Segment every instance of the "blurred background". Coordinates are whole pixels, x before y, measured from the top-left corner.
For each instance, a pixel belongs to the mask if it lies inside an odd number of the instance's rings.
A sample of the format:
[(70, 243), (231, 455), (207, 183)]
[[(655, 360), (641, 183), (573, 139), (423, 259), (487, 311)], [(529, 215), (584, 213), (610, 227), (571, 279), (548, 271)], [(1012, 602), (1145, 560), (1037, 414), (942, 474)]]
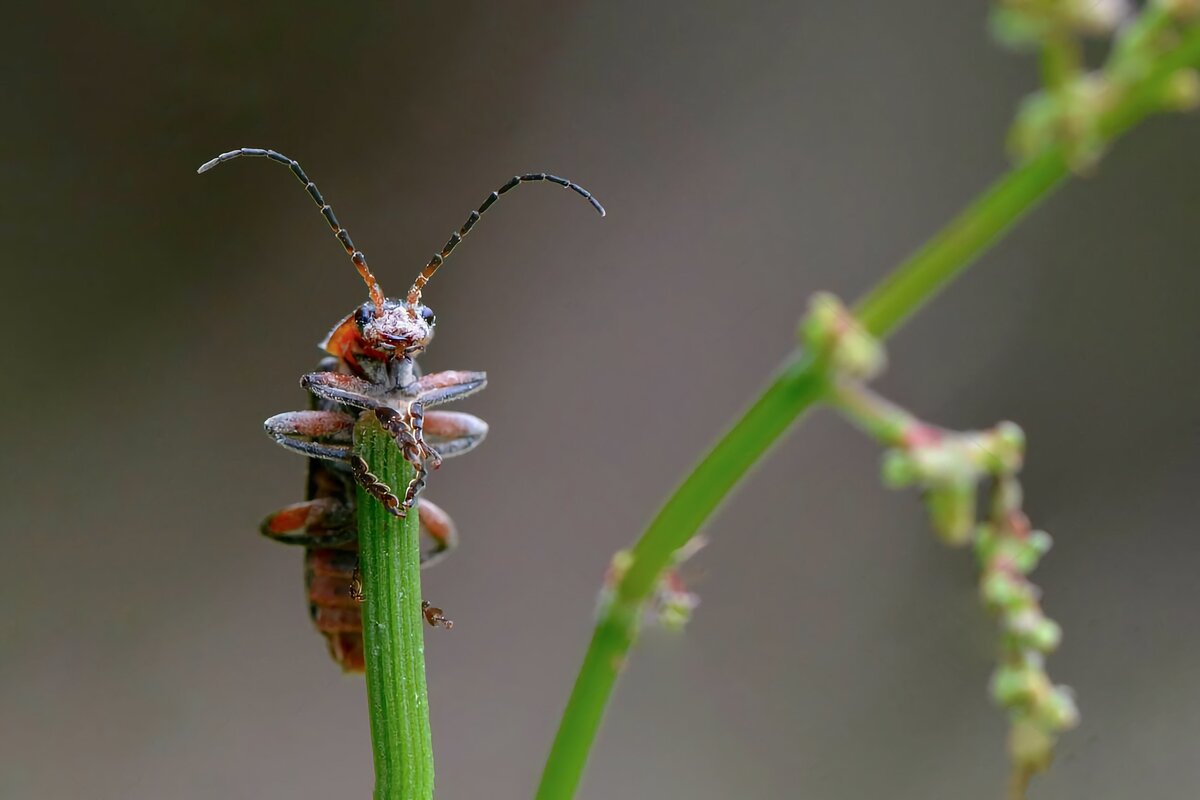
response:
[[(631, 542), (669, 490), (791, 348), (796, 321), (816, 289), (855, 298), (1006, 167), (1002, 139), (1018, 99), (1036, 83), (1035, 64), (988, 41), (984, 3), (926, 2), (514, 3), (21, 4), (6, 14), (1, 171), (6, 266), (0, 287), (6, 353), (0, 578), (0, 798), (365, 798), (372, 783), (363, 680), (341, 675), (306, 617), (300, 554), (255, 532), (265, 513), (302, 498), (304, 464), (261, 434), (266, 416), (307, 405), (297, 381), (320, 357), (314, 343), (364, 297), (362, 283), (303, 191), (281, 166), (245, 159), (197, 177), (202, 161), (237, 146), (273, 147), (299, 160), (318, 183), (389, 292), (397, 295), (485, 194), (516, 172), (551, 170), (589, 187), (610, 210), (602, 221), (579, 198), (546, 186), (522, 187), (491, 212), (425, 292), (440, 322), (425, 368), (487, 369), (489, 390), (458, 406), (491, 422), (487, 444), (433, 476), (427, 493), (456, 517), (464, 546), (425, 578), (425, 593), (458, 623), (426, 638), (440, 798), (530, 797), (590, 631), (596, 587), (613, 551)], [(1187, 797), (1200, 793), (1197, 492), (1200, 120), (1157, 118), (1118, 145), (1093, 176), (1069, 183), (895, 338), (882, 390), (926, 418), (958, 428), (1016, 419), (1028, 432), (1027, 508), (1057, 544), (1035, 576), (1066, 636), (1049, 672), (1077, 689), (1083, 716), (1035, 798)], [(702, 604), (683, 637), (648, 631), (621, 680), (580, 795), (584, 798), (950, 798), (999, 796), (1006, 778), (1005, 721), (986, 695), (996, 633), (976, 601), (972, 559), (935, 542), (916, 496), (880, 487), (877, 447), (824, 411), (794, 432), (713, 521), (699, 567)]]

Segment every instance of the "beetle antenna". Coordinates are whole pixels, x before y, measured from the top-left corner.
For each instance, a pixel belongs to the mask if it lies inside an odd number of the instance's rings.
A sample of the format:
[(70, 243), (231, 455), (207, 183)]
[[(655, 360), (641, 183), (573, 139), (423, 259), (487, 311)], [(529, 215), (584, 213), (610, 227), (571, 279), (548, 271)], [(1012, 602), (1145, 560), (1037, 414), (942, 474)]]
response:
[(421, 291), (433, 275), (486, 211), (503, 195), (524, 182), (548, 181), (573, 191), (586, 199), (602, 217), (606, 214), (605, 210), (590, 192), (572, 181), (557, 176), (544, 173), (515, 176), (497, 190), (492, 192), (478, 209), (471, 212), (465, 223), (459, 231), (453, 234), (439, 253), (433, 256), (414, 282), (407, 296), (407, 304), (414, 305), (420, 301)]
[(368, 267), (364, 254), (356, 249), (348, 233), (339, 223), (330, 206), (326, 202), (314, 183), (310, 180), (297, 161), (273, 150), (256, 148), (242, 148), (221, 154), (200, 166), (196, 172), (203, 173), (222, 163), (242, 156), (257, 157), (264, 157), (287, 166), (300, 182), (304, 184), (307, 192), (320, 209), (320, 212), (331, 228), (335, 236), (341, 243), (367, 286), (376, 317), (382, 316), (384, 309), (384, 295), (377, 280)]

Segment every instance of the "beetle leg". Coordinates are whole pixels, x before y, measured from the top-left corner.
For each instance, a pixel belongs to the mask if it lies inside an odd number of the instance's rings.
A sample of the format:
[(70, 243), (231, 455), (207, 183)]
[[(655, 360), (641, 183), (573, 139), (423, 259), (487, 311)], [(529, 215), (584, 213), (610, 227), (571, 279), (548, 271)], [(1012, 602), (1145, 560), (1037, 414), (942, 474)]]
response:
[(421, 497), (418, 501), (418, 513), (422, 532), (432, 540), (434, 544), (430, 550), (423, 550), (421, 554), (421, 564), (423, 568), (438, 562), (457, 546), (458, 538), (456, 526), (448, 514), (439, 506), (427, 499)]
[(321, 398), (363, 409), (373, 409), (382, 405), (384, 401), (379, 395), (377, 387), (368, 381), (354, 376), (333, 372), (315, 372), (303, 375), (301, 379), (301, 387)]
[(416, 395), (416, 399), (428, 407), (459, 399), (482, 390), (486, 386), (487, 377), (485, 372), (449, 370), (426, 375), (416, 380), (414, 385), (408, 391)]
[[(268, 516), (261, 525), (263, 535), (286, 544), (296, 544), (312, 547), (334, 547), (352, 542), (358, 533), (353, 526), (351, 509), (335, 498), (326, 497), (290, 505)], [(439, 506), (422, 496), (417, 502), (421, 533), (432, 541), (432, 547), (422, 550), (420, 558), (422, 567), (438, 562), (458, 545), (457, 530), (452, 518)]]
[(459, 412), (441, 411), (426, 411), (424, 418), (424, 429), (426, 440), (440, 457), (445, 458), (463, 454), (477, 446), (485, 437), (488, 431), (488, 423), (473, 415)]
[(454, 624), (453, 621), (445, 617), (443, 609), (432, 606), (429, 601), (422, 601), (422, 613), (427, 623), (432, 627), (442, 627), (448, 630), (452, 629)]
[(403, 506), (410, 509), (425, 485), (428, 463), (436, 470), (444, 458), (462, 454), (474, 448), (486, 437), (488, 424), (474, 415), (457, 412), (433, 411), (426, 414), (420, 401), (409, 403), (407, 416), (389, 407), (375, 409), (376, 417), (392, 435), (408, 461), (414, 466), (416, 473), (406, 490)]
[(407, 413), (399, 411), (389, 406), (381, 406), (374, 409), (374, 414), (382, 426), (393, 438), (397, 446), (403, 453), (406, 459), (415, 466), (429, 456), (423, 440), (424, 413), (420, 403), (411, 403), (408, 408)]
[(373, 473), (369, 472), (369, 464), (360, 456), (351, 452), (349, 461), (354, 478), (363, 488), (370, 495), (381, 502), (389, 513), (401, 518), (405, 517), (409, 506), (402, 504), (400, 499), (389, 486)]
[(365, 596), (362, 582), (360, 569), (356, 561), (350, 580), (350, 584), (348, 590), (348, 595), (356, 602), (361, 603), (365, 601)]
[[(264, 424), (265, 431), (284, 447), (311, 457), (342, 461), (347, 459), (355, 419), (350, 415), (335, 411), (310, 411), (283, 412), (266, 420)], [(313, 440), (325, 440), (329, 442), (342, 444), (327, 444), (323, 441)]]
[(323, 497), (290, 505), (268, 516), (260, 526), (261, 533), (269, 538), (286, 544), (334, 546), (352, 541), (356, 534), (353, 524), (352, 511), (341, 501), (333, 497)]
[(412, 507), (425, 483), (428, 471), (426, 461), (432, 461), (434, 470), (441, 464), (441, 456), (424, 442), (424, 414), (421, 402), (413, 401), (408, 406), (406, 414), (388, 406), (382, 406), (374, 410), (375, 415), (383, 426), (392, 436), (408, 462), (413, 465), (415, 473), (406, 489), (402, 506), (405, 511)]
[(419, 494), (425, 488), (428, 471), (423, 461), (415, 465), (415, 473), (413, 477), (406, 488), (405, 495), (402, 505), (406, 512), (417, 502)]

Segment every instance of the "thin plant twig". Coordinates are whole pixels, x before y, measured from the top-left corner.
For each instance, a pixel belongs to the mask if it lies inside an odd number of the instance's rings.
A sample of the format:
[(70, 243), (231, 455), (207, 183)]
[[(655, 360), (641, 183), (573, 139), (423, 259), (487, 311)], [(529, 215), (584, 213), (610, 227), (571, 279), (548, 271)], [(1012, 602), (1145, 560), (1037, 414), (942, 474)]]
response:
[[(765, 390), (703, 458), (666, 501), (629, 553), (628, 567), (606, 597), (548, 757), (536, 797), (540, 800), (566, 800), (574, 796), (614, 685), (636, 636), (644, 605), (676, 552), (694, 536), (740, 480), (803, 414), (824, 397), (829, 378), (822, 357), (799, 351), (792, 353)], [(868, 333), (883, 340), (982, 254), (1069, 175), (1074, 165), (1069, 144), (1054, 142), (1009, 171), (857, 303), (856, 316)], [(1181, 70), (1200, 64), (1200, 25), (1190, 25), (1125, 84), (1117, 100), (1097, 117), (1095, 129), (1105, 145), (1155, 111), (1163, 110), (1165, 89)]]

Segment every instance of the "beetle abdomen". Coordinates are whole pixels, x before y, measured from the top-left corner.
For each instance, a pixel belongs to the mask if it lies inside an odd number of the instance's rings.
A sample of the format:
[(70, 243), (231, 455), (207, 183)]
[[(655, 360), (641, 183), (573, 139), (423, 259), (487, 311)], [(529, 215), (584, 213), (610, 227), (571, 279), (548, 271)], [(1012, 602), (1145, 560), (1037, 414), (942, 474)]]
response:
[(357, 541), (340, 549), (308, 548), (305, 555), (305, 580), (311, 618), (315, 626), (326, 638), (331, 656), (348, 672), (360, 672), (364, 670), (361, 609), (352, 589), (357, 565)]

